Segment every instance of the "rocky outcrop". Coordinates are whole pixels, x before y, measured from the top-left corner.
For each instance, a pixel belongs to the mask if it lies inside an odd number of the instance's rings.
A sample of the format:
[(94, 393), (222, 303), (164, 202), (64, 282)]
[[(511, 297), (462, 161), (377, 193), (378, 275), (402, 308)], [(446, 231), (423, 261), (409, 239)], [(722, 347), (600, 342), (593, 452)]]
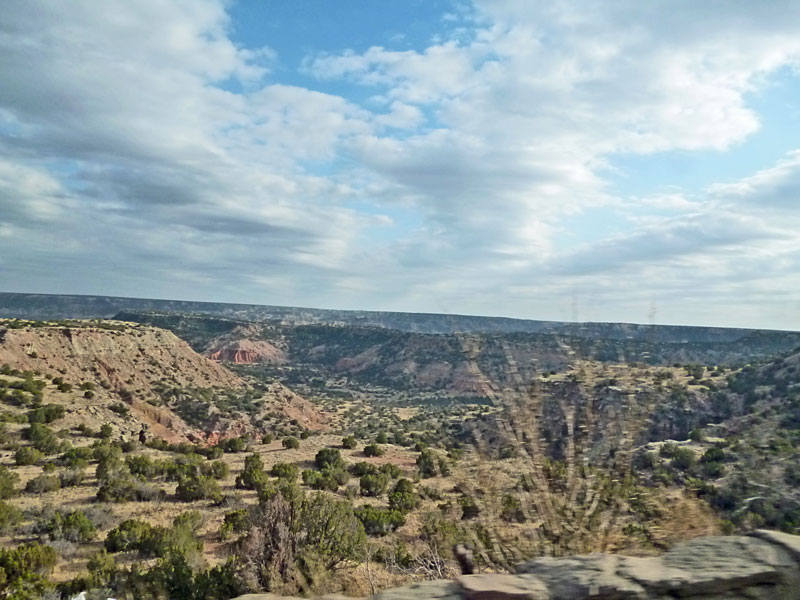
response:
[(212, 360), (230, 362), (237, 364), (284, 364), (288, 361), (284, 351), (266, 341), (245, 339), (239, 339), (226, 342), (209, 350), (205, 355)]
[[(600, 554), (560, 558), (538, 558), (520, 565), (514, 574), (488, 574), (465, 575), (454, 581), (439, 580), (421, 582), (381, 592), (371, 598), (375, 600), (663, 600), (678, 598), (692, 598), (699, 600), (800, 600), (800, 536), (768, 531), (757, 531), (748, 536), (736, 536), (699, 538), (677, 545), (663, 555), (654, 557), (630, 557)], [(244, 597), (248, 600), (264, 600), (277, 597), (257, 594)]]

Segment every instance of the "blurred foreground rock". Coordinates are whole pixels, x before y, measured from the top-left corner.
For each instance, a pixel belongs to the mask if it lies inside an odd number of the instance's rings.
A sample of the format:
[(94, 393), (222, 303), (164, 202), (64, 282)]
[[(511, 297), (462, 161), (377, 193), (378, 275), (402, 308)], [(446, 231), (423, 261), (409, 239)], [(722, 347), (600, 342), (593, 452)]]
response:
[[(384, 591), (373, 596), (373, 600), (589, 600), (664, 600), (678, 598), (705, 600), (800, 600), (800, 536), (770, 531), (757, 531), (747, 536), (735, 536), (699, 538), (677, 545), (663, 555), (654, 557), (630, 557), (600, 554), (558, 558), (538, 558), (519, 565), (515, 574), (479, 574), (462, 576), (455, 581), (426, 581)], [(278, 596), (267, 594), (251, 594), (236, 600), (279, 600)]]

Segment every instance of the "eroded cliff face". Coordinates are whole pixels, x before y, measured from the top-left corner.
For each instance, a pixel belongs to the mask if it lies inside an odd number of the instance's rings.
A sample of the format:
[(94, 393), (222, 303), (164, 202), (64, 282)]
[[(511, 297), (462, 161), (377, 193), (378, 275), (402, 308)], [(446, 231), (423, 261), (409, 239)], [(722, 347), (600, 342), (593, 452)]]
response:
[[(43, 326), (14, 329), (0, 329), (0, 363), (22, 371), (29, 370), (46, 379), (60, 377), (75, 388), (70, 392), (49, 391), (48, 398), (67, 406), (66, 426), (86, 425), (95, 429), (106, 423), (111, 424), (121, 437), (134, 437), (144, 425), (152, 437), (158, 437), (174, 442), (202, 440), (205, 436), (203, 429), (188, 424), (168, 406), (161, 406), (159, 390), (166, 387), (244, 389), (245, 381), (218, 364), (196, 353), (183, 341), (170, 332), (156, 328), (134, 324), (104, 322), (95, 326), (84, 322), (77, 326)], [(116, 413), (110, 408), (121, 401), (128, 407), (129, 414)], [(78, 388), (82, 384), (91, 384), (93, 388), (89, 398)]]
[(220, 365), (194, 352), (186, 343), (171, 332), (143, 325), (117, 323), (118, 329), (88, 326), (82, 327), (42, 327), (4, 330), (0, 342), (0, 364), (7, 363), (18, 369), (45, 372), (63, 376), (65, 380), (76, 382), (88, 381), (107, 389), (139, 391), (145, 394), (150, 393), (159, 381), (183, 387), (242, 387), (244, 383), (242, 379)]
[(206, 356), (212, 360), (230, 362), (237, 364), (269, 364), (274, 365), (285, 364), (287, 360), (286, 354), (280, 349), (268, 342), (260, 340), (238, 339), (224, 342), (214, 346), (206, 352)]

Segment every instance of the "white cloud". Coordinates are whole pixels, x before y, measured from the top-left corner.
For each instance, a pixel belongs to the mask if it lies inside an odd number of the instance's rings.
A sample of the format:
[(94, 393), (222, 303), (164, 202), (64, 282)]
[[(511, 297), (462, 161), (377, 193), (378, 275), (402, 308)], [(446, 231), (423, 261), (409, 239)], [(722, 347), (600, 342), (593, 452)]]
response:
[[(279, 57), (269, 48), (242, 48), (232, 41), (226, 2), (214, 0), (117, 2), (10, 0), (0, 26), (0, 255), (16, 257), (3, 268), (20, 289), (192, 297), (334, 306), (502, 313), (557, 319), (566, 295), (597, 299), (597, 318), (617, 318), (649, 294), (674, 295), (686, 311), (697, 296), (718, 300), (735, 291), (738, 303), (755, 302), (769, 289), (778, 298), (776, 276), (795, 286), (794, 221), (776, 212), (797, 206), (799, 154), (736, 183), (638, 198), (617, 198), (605, 178), (617, 155), (728, 150), (759, 129), (759, 117), (747, 102), (780, 66), (797, 66), (800, 53), (800, 5), (794, 2), (744, 3), (591, 2), (490, 0), (456, 10), (460, 28), (417, 50), (393, 51), (376, 46), (361, 53), (335, 48), (305, 60), (301, 70), (346, 91), (345, 81), (364, 89), (349, 98), (285, 83), (270, 69)], [(611, 236), (588, 243), (564, 234), (565, 218), (605, 207), (607, 216), (624, 213)], [(731, 283), (743, 278), (752, 284), (749, 293)], [(770, 206), (770, 215), (752, 208)]]

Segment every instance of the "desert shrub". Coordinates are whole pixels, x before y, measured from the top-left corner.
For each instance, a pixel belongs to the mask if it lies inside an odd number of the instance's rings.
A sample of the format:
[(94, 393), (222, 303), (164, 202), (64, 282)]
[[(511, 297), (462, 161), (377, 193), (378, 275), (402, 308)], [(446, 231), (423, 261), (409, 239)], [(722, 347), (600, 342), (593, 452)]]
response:
[(218, 460), (202, 465), (201, 466), (201, 473), (206, 476), (211, 477), (217, 480), (223, 480), (230, 474), (230, 468), (226, 463), (220, 460)]
[(379, 469), (380, 472), (385, 474), (393, 479), (402, 476), (402, 470), (396, 465), (392, 463), (387, 463), (382, 465)]
[(46, 535), (52, 540), (64, 540), (76, 543), (87, 543), (93, 540), (96, 532), (96, 528), (90, 519), (82, 511), (76, 511), (64, 513), (56, 511), (54, 515), (48, 519), (37, 523), (34, 529), (35, 533), (42, 535)]
[(272, 434), (268, 433), (263, 435), (261, 439), (261, 443), (265, 445), (271, 444), (274, 440), (274, 436)]
[(196, 476), (182, 478), (179, 482), (175, 494), (177, 499), (188, 502), (207, 499), (208, 500), (219, 501), (222, 497), (222, 493), (218, 483), (214, 479), (200, 475)]
[(668, 442), (662, 445), (659, 451), (660, 456), (664, 458), (672, 458), (675, 454), (679, 447), (676, 443)]
[(61, 488), (60, 478), (55, 475), (50, 475), (42, 474), (26, 482), (25, 492), (39, 494), (56, 491)]
[(235, 437), (223, 440), (218, 445), (224, 452), (231, 453), (235, 453), (247, 451), (249, 446), (249, 439), (245, 437)]
[(0, 501), (0, 533), (6, 534), (7, 533), (22, 522), (23, 516), (21, 511), (15, 507), (3, 501)]
[(363, 452), (365, 456), (370, 457), (378, 457), (384, 455), (384, 449), (380, 446), (374, 443), (368, 445), (364, 447)]
[(250, 511), (247, 509), (238, 509), (233, 511), (226, 513), (224, 517), (223, 522), (220, 528), (220, 536), (225, 539), (234, 533), (241, 533), (247, 530), (250, 526)]
[(375, 441), (378, 444), (387, 444), (388, 442), (388, 437), (386, 433), (385, 432), (381, 432), (376, 436)]
[(270, 469), (270, 474), (275, 477), (286, 480), (292, 483), (295, 482), (299, 474), (299, 469), (296, 465), (288, 463), (277, 463)]
[(438, 463), (437, 458), (434, 452), (428, 449), (423, 449), (416, 461), (420, 476), (424, 478), (429, 478), (437, 476), (438, 472)]
[(284, 493), (275, 494), (260, 506), (248, 534), (240, 543), (237, 549), (244, 585), (251, 590), (284, 588), (282, 591), (298, 591), (318, 576), (335, 569), (347, 561), (360, 559), (365, 543), (364, 528), (348, 502), (335, 500), (324, 494), (304, 495), (288, 488)]
[(74, 428), (81, 436), (86, 437), (94, 437), (94, 433), (89, 426), (84, 423), (81, 423)]
[(379, 472), (377, 466), (367, 462), (361, 461), (363, 462), (356, 463), (350, 466), (349, 469), (352, 474), (357, 477), (361, 477), (368, 474), (375, 474)]
[(63, 488), (74, 487), (82, 484), (85, 479), (86, 474), (83, 468), (72, 468), (61, 472), (59, 475), (60, 486)]
[(57, 420), (63, 417), (65, 413), (65, 409), (63, 405), (57, 404), (48, 404), (38, 408), (28, 411), (27, 415), (28, 423), (34, 424), (32, 423), (46, 424)]
[(19, 466), (34, 465), (38, 463), (44, 456), (44, 454), (35, 448), (28, 446), (21, 447), (15, 452), (14, 457), (15, 464)]
[(0, 500), (9, 498), (14, 496), (18, 493), (16, 486), (19, 480), (19, 475), (2, 465), (0, 465)]
[(151, 533), (152, 527), (149, 523), (135, 519), (129, 519), (122, 522), (120, 525), (108, 532), (104, 545), (107, 552), (122, 552), (140, 549), (144, 541)]
[(105, 422), (100, 428), (98, 434), (100, 438), (105, 439), (110, 439), (113, 434), (113, 429), (111, 425)]
[(315, 466), (319, 469), (323, 469), (327, 467), (339, 467), (344, 464), (339, 450), (334, 448), (324, 448), (319, 450), (315, 457)]
[(42, 597), (54, 587), (46, 578), (52, 571), (57, 561), (57, 553), (53, 548), (35, 542), (23, 544), (11, 549), (0, 549), (0, 572), (2, 576), (0, 580), (0, 597), (17, 600), (27, 600)]
[(394, 491), (389, 494), (388, 499), (389, 509), (403, 513), (407, 513), (417, 508), (420, 502), (419, 498), (414, 492), (398, 491)]
[(117, 570), (116, 562), (113, 556), (104, 549), (90, 556), (87, 562), (87, 569), (90, 574), (90, 582), (93, 587), (97, 587), (109, 583)]
[(130, 408), (126, 404), (122, 403), (115, 403), (109, 406), (109, 410), (121, 416), (127, 416), (130, 412)]
[(723, 462), (726, 458), (725, 452), (720, 448), (715, 446), (708, 449), (701, 457), (700, 462), (704, 463), (717, 462)]
[(689, 448), (678, 448), (675, 452), (672, 459), (672, 465), (681, 470), (686, 471), (695, 464), (696, 460), (694, 452)]
[(141, 454), (139, 455), (125, 457), (125, 462), (131, 474), (147, 479), (150, 479), (155, 477), (163, 472), (163, 470), (159, 464), (146, 455)]
[(71, 447), (58, 457), (59, 464), (70, 467), (77, 467), (84, 468), (88, 465), (88, 461), (94, 458), (94, 450), (89, 447)]
[(93, 399), (95, 396), (95, 392), (91, 391), (92, 390), (88, 390), (84, 392), (83, 397), (86, 399)]
[(93, 448), (93, 458), (100, 462), (114, 458), (121, 458), (122, 454), (122, 450), (117, 446), (102, 442), (96, 442)]
[(468, 520), (477, 517), (480, 512), (480, 508), (473, 497), (465, 495), (459, 498), (459, 504), (462, 510), (462, 520)]
[(182, 513), (173, 519), (173, 523), (172, 524), (174, 528), (184, 527), (196, 534), (202, 527), (205, 521), (203, 514), (201, 512), (194, 510), (190, 510)]
[(39, 423), (34, 423), (22, 432), (23, 438), (30, 441), (35, 448), (45, 454), (53, 454), (57, 452), (61, 449), (62, 443), (51, 429), (44, 425)]
[(323, 476), (322, 473), (313, 469), (306, 469), (301, 473), (301, 477), (304, 484), (312, 487), (316, 489), (322, 489), (321, 487), (317, 487), (318, 482), (322, 479)]
[(235, 484), (237, 488), (246, 489), (251, 489), (256, 490), (268, 480), (261, 457), (256, 454), (251, 454), (245, 458), (243, 471), (237, 476)]
[(784, 481), (790, 485), (796, 486), (800, 484), (800, 463), (794, 463), (787, 466), (784, 472)]
[(361, 494), (365, 496), (380, 496), (387, 490), (390, 479), (388, 475), (379, 472), (375, 474), (369, 474), (365, 475), (360, 478), (360, 486)]
[(357, 441), (354, 436), (350, 435), (343, 438), (341, 443), (343, 448), (348, 449), (354, 449), (357, 445)]
[(393, 531), (405, 523), (405, 517), (401, 511), (390, 509), (384, 509), (372, 506), (367, 505), (356, 508), (354, 512), (356, 516), (363, 524), (365, 531), (368, 535), (385, 535)]
[(285, 449), (298, 449), (300, 446), (300, 442), (297, 438), (289, 436), (283, 439), (282, 444)]
[(501, 506), (501, 517), (504, 521), (511, 522), (524, 522), (526, 519), (519, 498), (511, 494), (506, 494), (502, 497)]
[(218, 460), (223, 456), (224, 452), (219, 446), (214, 446), (203, 449), (198, 449), (198, 453), (202, 453), (208, 460)]
[(96, 494), (97, 501), (106, 502), (151, 501), (162, 499), (166, 496), (164, 491), (154, 486), (142, 482), (131, 475), (125, 468), (113, 473), (108, 477), (98, 481), (100, 485)]

